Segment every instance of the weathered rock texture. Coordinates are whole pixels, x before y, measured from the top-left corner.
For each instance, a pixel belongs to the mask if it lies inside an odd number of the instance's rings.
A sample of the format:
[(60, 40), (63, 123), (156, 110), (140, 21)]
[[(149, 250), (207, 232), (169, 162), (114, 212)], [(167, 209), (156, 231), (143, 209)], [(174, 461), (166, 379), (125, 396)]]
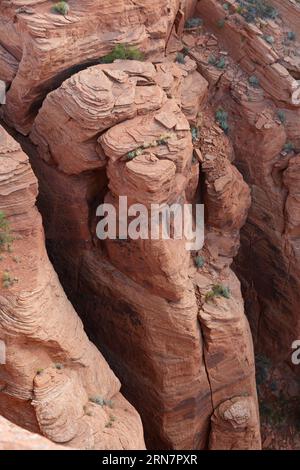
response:
[[(52, 14), (50, 1), (32, 0), (25, 2), (14, 0), (10, 2), (0, 1), (0, 78), (7, 86), (7, 104), (0, 109), (4, 121), (29, 138), (21, 139), (39, 179), (39, 205), (42, 212), (49, 252), (69, 297), (82, 319), (89, 335), (121, 379), (125, 395), (141, 414), (149, 447), (173, 449), (260, 449), (260, 437), (252, 342), (238, 280), (230, 268), (239, 246), (239, 231), (245, 222), (250, 204), (249, 188), (234, 165), (234, 151), (228, 139), (216, 123), (208, 100), (219, 85), (225, 101), (233, 78), (242, 83), (239, 75), (226, 77), (222, 71), (206, 62), (207, 39), (200, 26), (184, 33), (185, 20), (200, 9), (211, 27), (226, 15), (221, 2), (187, 0), (139, 1), (71, 1), (67, 16)], [(9, 360), (4, 367), (3, 390), (0, 396), (0, 410), (3, 415), (33, 431), (40, 431), (54, 441), (78, 447), (95, 448), (142, 448), (143, 443), (139, 417), (119, 393), (119, 383), (102, 357), (85, 336), (80, 322), (62, 290), (46, 255), (40, 219), (35, 207), (36, 184), (29, 166), (19, 147), (15, 147), (3, 176), (5, 209), (15, 232), (23, 236), (13, 244), (20, 264), (7, 255), (6, 265), (19, 280), (3, 291), (3, 333)], [(99, 240), (96, 235), (96, 208), (102, 202), (112, 203), (118, 215), (119, 196), (127, 196), (128, 204), (165, 204), (204, 203), (206, 222), (205, 242), (203, 248), (191, 253), (186, 250), (185, 240)], [(276, 53), (267, 48), (255, 29), (241, 24), (236, 30), (229, 21), (226, 29), (232, 36), (232, 55), (245, 72), (255, 67), (271, 99), (286, 103), (292, 114), (299, 103), (299, 85), (280, 63)], [(119, 61), (99, 66), (98, 60), (118, 43), (134, 45), (144, 52), (148, 62)], [(11, 193), (5, 186), (18, 177), (22, 180)], [(297, 192), (292, 170), (284, 180)], [(216, 286), (225, 288), (225, 296), (211, 295)], [(174, 60), (184, 46), (189, 49), (187, 57)], [(291, 119), (290, 134), (297, 134), (297, 124)], [(295, 59), (289, 66), (295, 72), (298, 63)], [(23, 207), (14, 212), (15, 200)], [(240, 40), (240, 30), (246, 31), (244, 41)], [(216, 37), (209, 42), (219, 49)], [(241, 148), (234, 141), (240, 161)], [(104, 406), (90, 403), (89, 396)], [(20, 169), (18, 158), (24, 159)]]
[[(260, 448), (260, 440), (251, 337), (244, 313), (238, 280), (229, 268), (238, 248), (240, 228), (244, 222), (250, 203), (249, 191), (241, 176), (231, 163), (232, 151), (227, 139), (213, 122), (209, 110), (205, 110), (208, 83), (196, 70), (196, 63), (187, 58), (185, 64), (177, 65), (169, 61), (157, 64), (121, 61), (113, 64), (93, 66), (72, 76), (46, 98), (34, 124), (30, 137), (39, 155), (28, 145), (41, 186), (40, 206), (47, 215), (45, 223), (50, 252), (72, 300), (80, 312), (91, 337), (101, 349), (121, 379), (126, 395), (141, 413), (149, 446), (156, 448), (194, 449), (207, 447), (212, 412), (222, 403), (239, 396), (247, 396), (251, 410), (241, 430), (239, 448)], [(118, 210), (119, 196), (127, 196), (129, 205), (138, 202), (148, 206), (152, 203), (181, 203), (206, 199), (208, 226), (205, 246), (199, 253), (205, 257), (205, 266), (197, 271), (190, 253), (185, 248), (185, 240), (97, 240), (95, 210), (100, 201), (111, 202)], [(189, 120), (196, 123), (201, 108), (205, 116), (204, 132), (213, 132), (218, 146), (212, 146), (203, 141), (203, 157), (198, 149), (194, 158)], [(216, 298), (205, 302), (205, 296), (214, 284), (224, 283), (231, 288), (231, 299)], [(223, 448), (220, 434), (212, 446)], [(200, 163), (203, 183), (198, 189)], [(129, 159), (127, 154), (137, 151), (136, 157)], [(233, 436), (231, 446), (236, 447)]]
[[(265, 355), (282, 370), (284, 361), (291, 370), (291, 344), (300, 337), (299, 292), (300, 205), (299, 192), (300, 168), (298, 163), (300, 148), (299, 58), (297, 54), (299, 35), (300, 7), (296, 2), (268, 0), (269, 4), (277, 8), (279, 15), (275, 20), (260, 20), (249, 24), (237, 12), (237, 3), (231, 2), (229, 10), (224, 10), (222, 3), (215, 0), (200, 0), (195, 14), (202, 16), (205, 25), (215, 34), (204, 33), (200, 38), (187, 34), (183, 41), (191, 45), (190, 54), (197, 62), (199, 70), (209, 82), (212, 92), (215, 109), (221, 106), (228, 115), (229, 135), (234, 147), (236, 158), (235, 162), (252, 190), (252, 203), (246, 226), (242, 230), (242, 245), (236, 264), (236, 269), (242, 281), (244, 296), (257, 352)], [(286, 388), (280, 392), (281, 399), (289, 401), (289, 408), (293, 408), (293, 401), (299, 394), (293, 385), (288, 372), (285, 379)], [(278, 374), (274, 373), (273, 386), (273, 401), (277, 401), (280, 388)], [(221, 70), (211, 63), (210, 57), (225, 58), (225, 67)], [(282, 404), (282, 419), (286, 420), (287, 412)], [(256, 83), (248, 79), (253, 76), (257, 78)], [(295, 378), (300, 376), (294, 366)], [(289, 32), (294, 32), (296, 37), (288, 36)]]
[[(4, 111), (4, 119), (25, 135), (29, 131), (34, 117), (43, 99), (50, 90), (55, 88), (67, 77), (71, 75), (77, 70), (97, 61), (119, 43), (129, 43), (152, 55), (163, 53), (179, 6), (179, 0), (166, 0), (152, 1), (144, 0), (137, 2), (122, 0), (113, 1), (109, 0), (73, 0), (70, 4), (70, 10), (66, 16), (53, 13), (50, 9), (54, 6), (52, 1), (11, 1), (1, 0), (0, 39), (0, 78), (8, 82), (12, 82), (7, 97), (7, 105)], [(19, 65), (16, 72), (16, 61)]]
[[(216, 0), (202, 0), (198, 5), (198, 12), (217, 35), (221, 45), (227, 47), (235, 61), (227, 57), (227, 66), (218, 79), (218, 88), (214, 98), (216, 107), (222, 105), (229, 115), (230, 133), (234, 146), (237, 164), (252, 190), (252, 203), (247, 224), (243, 230), (243, 239), (238, 268), (247, 288), (246, 297), (255, 340), (259, 344), (259, 348), (275, 359), (289, 359), (292, 341), (300, 335), (300, 318), (298, 313), (299, 297), (298, 289), (299, 267), (299, 204), (297, 187), (297, 181), (300, 177), (297, 154), (300, 144), (299, 112), (300, 104), (296, 98), (299, 91), (299, 84), (280, 63), (283, 58), (279, 53), (278, 48), (270, 46), (262, 37), (266, 29), (283, 39), (283, 34), (293, 23), (290, 19), (293, 11), (298, 8), (294, 5), (288, 10), (288, 1), (281, 3), (286, 5), (286, 13), (290, 11), (291, 15), (286, 14), (276, 23), (272, 20), (255, 25), (247, 24), (239, 15), (226, 13)], [(210, 44), (208, 35), (205, 42), (191, 50), (191, 55), (196, 58), (200, 68), (215, 69), (204, 64), (210, 54), (220, 55), (220, 48), (216, 41)], [(221, 14), (226, 20), (223, 28), (214, 27), (212, 18), (218, 19)], [(252, 86), (248, 79), (250, 75), (255, 75), (259, 80), (259, 86)], [(278, 71), (269, 75), (269, 70)], [(209, 81), (209, 71), (205, 75)], [(279, 2), (268, 2), (275, 5)], [(239, 66), (234, 64), (238, 60)]]
[(1, 127), (0, 132), (0, 208), (9, 222), (14, 241), (9, 251), (2, 251), (0, 264), (1, 274), (0, 297), (0, 340), (5, 344), (6, 359), (0, 367), (0, 414), (33, 432), (39, 432), (53, 441), (84, 449), (143, 449), (143, 432), (139, 416), (129, 403), (119, 393), (120, 383), (94, 345), (88, 340), (80, 320), (66, 296), (48, 259), (44, 243), (44, 234), (40, 215), (35, 206), (37, 183), (26, 156), (16, 142)]
[(55, 444), (49, 440), (41, 436), (42, 435), (32, 433), (15, 425), (2, 417), (0, 417), (0, 450), (63, 450), (67, 450), (67, 447), (60, 446)]

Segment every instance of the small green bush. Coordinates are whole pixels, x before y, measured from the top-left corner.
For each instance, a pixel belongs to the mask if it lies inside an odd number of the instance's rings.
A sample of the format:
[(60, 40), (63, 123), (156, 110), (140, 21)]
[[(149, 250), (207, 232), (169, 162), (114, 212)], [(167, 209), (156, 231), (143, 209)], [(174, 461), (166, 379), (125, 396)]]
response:
[(291, 31), (287, 33), (287, 39), (290, 41), (294, 41), (296, 38), (296, 34), (292, 31)]
[(228, 114), (223, 108), (219, 108), (216, 112), (215, 114), (215, 118), (217, 122), (224, 132), (226, 134), (227, 134), (229, 130), (228, 119)]
[(8, 288), (12, 286), (14, 282), (14, 281), (11, 276), (9, 272), (5, 270), (2, 276), (2, 285), (4, 288)]
[(111, 415), (110, 414), (109, 420), (105, 425), (106, 428), (111, 428), (113, 424), (116, 420), (115, 416)]
[(239, 4), (238, 11), (245, 19), (248, 23), (255, 22), (256, 18), (267, 19), (274, 19), (278, 16), (278, 12), (273, 6), (269, 5), (267, 1), (263, 0), (237, 0), (238, 4)]
[(52, 12), (57, 13), (63, 15), (67, 15), (70, 9), (70, 8), (67, 2), (65, 1), (61, 1), (53, 5), (52, 10)]
[(273, 43), (274, 45), (275, 40), (273, 36), (271, 35), (267, 35), (263, 36), (263, 39), (268, 43), (272, 45)]
[(184, 64), (185, 64), (185, 57), (183, 53), (179, 52), (178, 54), (177, 52), (176, 58), (177, 59), (175, 59), (177, 63)]
[(207, 301), (213, 298), (218, 297), (223, 297), (227, 299), (231, 298), (230, 297), (230, 292), (229, 288), (224, 286), (221, 284), (216, 284), (218, 285), (213, 285), (212, 290), (207, 293), (205, 298), (206, 300)]
[(111, 63), (118, 59), (125, 60), (136, 60), (140, 61), (144, 60), (144, 56), (143, 53), (136, 48), (132, 46), (124, 44), (119, 44), (114, 47), (114, 48), (110, 53), (100, 59), (99, 62), (103, 64), (107, 63)]
[(205, 263), (205, 259), (201, 256), (197, 256), (194, 261), (195, 261), (195, 266), (196, 264), (197, 268), (201, 268), (203, 267)]
[(191, 130), (192, 141), (194, 142), (198, 140), (199, 138), (199, 131), (198, 127), (194, 126), (191, 126), (190, 130)]
[(203, 22), (204, 21), (200, 18), (198, 17), (194, 17), (189, 19), (185, 22), (185, 28), (187, 29), (191, 29), (196, 28), (202, 26)]
[(225, 19), (219, 19), (217, 23), (218, 28), (222, 29), (223, 27), (224, 29), (225, 23)]
[(278, 110), (277, 112), (277, 116), (281, 123), (284, 124), (286, 121), (286, 115), (284, 111), (282, 110)]
[(5, 249), (6, 247), (9, 250), (10, 245), (13, 241), (13, 237), (11, 235), (9, 223), (6, 218), (5, 214), (2, 212), (0, 212), (0, 251)]
[(167, 141), (171, 138), (171, 134), (165, 134), (160, 136), (157, 140), (152, 140), (154, 141), (144, 143), (142, 146), (132, 151), (128, 152), (126, 156), (127, 160), (131, 160), (138, 156), (142, 154), (144, 150), (151, 147), (155, 147), (159, 145), (167, 145)]
[(291, 142), (286, 142), (283, 148), (284, 151), (286, 152), (290, 152), (294, 151), (295, 147), (293, 143)]
[(252, 87), (257, 88), (260, 86), (260, 82), (258, 78), (254, 75), (253, 75), (249, 77), (248, 80), (249, 83)]
[(99, 396), (94, 396), (89, 398), (89, 401), (100, 406), (107, 406), (111, 408), (113, 408), (113, 404), (112, 400), (108, 400), (103, 398)]
[(222, 56), (219, 58), (212, 54), (212, 55), (209, 56), (208, 61), (209, 64), (214, 66), (219, 69), (224, 69), (226, 65), (226, 62), (224, 57)]

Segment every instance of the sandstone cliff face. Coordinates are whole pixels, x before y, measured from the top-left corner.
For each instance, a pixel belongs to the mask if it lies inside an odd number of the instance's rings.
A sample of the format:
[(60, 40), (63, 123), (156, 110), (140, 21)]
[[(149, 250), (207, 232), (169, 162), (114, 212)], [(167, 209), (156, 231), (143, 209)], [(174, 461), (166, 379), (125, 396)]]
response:
[[(246, 22), (237, 11), (237, 4), (230, 1), (230, 10), (224, 10), (222, 3), (214, 0), (203, 0), (198, 3), (196, 13), (201, 16), (205, 24), (214, 35), (207, 33), (199, 40), (187, 36), (185, 40), (191, 44), (190, 54), (197, 62), (199, 69), (211, 84), (212, 90), (212, 101), (216, 110), (221, 106), (226, 113), (229, 125), (229, 135), (234, 147), (236, 158), (235, 162), (251, 189), (252, 202), (246, 225), (242, 230), (241, 249), (234, 264), (243, 284), (243, 291), (256, 349), (258, 354), (267, 356), (271, 362), (260, 366), (266, 361), (259, 358), (259, 370), (264, 369), (264, 376), (273, 377), (270, 381), (269, 399), (275, 409), (280, 395), (279, 413), (282, 425), (295, 425), (295, 414), (298, 406), (295, 401), (298, 394), (296, 368), (294, 379), (290, 376), (291, 362), (291, 344), (300, 337), (299, 296), (299, 203), (297, 184), (300, 176), (298, 163), (299, 153), (299, 61), (297, 57), (300, 6), (288, 1), (269, 1), (277, 10), (279, 15), (275, 20), (257, 19), (255, 24)], [(225, 58), (225, 65), (221, 71), (209, 60), (212, 56)], [(268, 447), (272, 442), (269, 426), (266, 432)], [(285, 445), (274, 437), (273, 447)], [(295, 442), (289, 442), (288, 446), (296, 446)], [(269, 411), (263, 406), (262, 413)], [(276, 420), (272, 427), (276, 429)]]
[[(59, 15), (52, 12), (53, 1), (34, 1), (26, 2), (1, 0), (0, 47), (0, 76), (4, 72), (4, 81), (12, 82), (7, 97), (7, 103), (4, 113), (4, 119), (25, 135), (29, 131), (34, 117), (40, 104), (48, 92), (59, 85), (67, 77), (73, 74), (77, 67), (83, 67), (96, 62), (111, 50), (114, 45), (119, 43), (135, 45), (149, 54), (163, 53), (170, 31), (178, 9), (179, 0), (173, 0), (130, 2), (123, 0), (112, 1), (108, 0), (73, 0), (70, 4), (70, 9), (67, 15)], [(19, 66), (16, 72), (16, 60)]]
[[(1, 256), (0, 317), (0, 338), (5, 347), (6, 358), (0, 368), (0, 409), (2, 415), (34, 432), (39, 432), (53, 441), (81, 448), (143, 448), (143, 434), (139, 416), (119, 393), (120, 383), (94, 345), (88, 340), (81, 322), (63, 291), (46, 253), (41, 218), (35, 206), (37, 183), (26, 156), (16, 142), (1, 127), (0, 134), (1, 177), (0, 182), (0, 208), (9, 222), (11, 233), (14, 239), (9, 251), (4, 250)], [(95, 404), (101, 399), (102, 403)]]
[[(204, 65), (197, 54), (194, 35), (199, 35), (199, 46), (203, 38), (201, 28), (180, 38), (186, 17), (191, 14), (197, 2), (190, 1), (130, 2), (92, 1), (83, 3), (73, 0), (68, 16), (50, 14), (51, 2), (31, 1), (25, 9), (15, 12), (20, 2), (3, 3), (1, 14), (0, 43), (5, 51), (0, 56), (0, 78), (8, 85), (7, 104), (0, 109), (5, 121), (30, 138), (21, 139), (40, 182), (39, 206), (42, 213), (49, 253), (68, 295), (83, 321), (89, 335), (121, 379), (125, 395), (141, 414), (149, 448), (188, 449), (260, 449), (260, 437), (252, 342), (241, 295), (239, 281), (230, 268), (239, 246), (239, 231), (245, 222), (250, 204), (249, 188), (233, 164), (234, 152), (229, 140), (216, 123), (208, 98), (213, 84), (219, 83), (222, 73)], [(22, 384), (17, 387), (23, 398), (18, 414), (23, 420), (21, 424), (34, 431), (40, 430), (50, 439), (78, 447), (115, 448), (139, 448), (143, 446), (138, 416), (119, 394), (119, 384), (102, 357), (87, 340), (80, 323), (62, 291), (45, 253), (40, 222), (28, 218), (28, 227), (38, 231), (36, 252), (44, 255), (29, 263), (34, 275), (25, 279), (34, 283), (22, 309), (28, 312), (30, 324), (21, 335), (34, 351), (39, 348), (44, 365), (36, 364), (23, 343), (21, 361), (15, 333), (11, 342), (16, 358), (11, 367), (18, 370), (8, 383), (15, 384), (22, 364)], [(103, 202), (111, 202), (118, 211), (119, 196), (127, 196), (128, 204), (175, 203), (205, 203), (206, 228), (204, 248), (191, 253), (185, 249), (185, 240), (98, 240), (96, 236), (96, 207)], [(137, 45), (153, 62), (117, 61), (112, 64), (93, 65), (119, 42)], [(279, 92), (293, 107), (299, 98), (294, 79), (281, 91), (282, 79), (277, 69), (270, 68), (270, 76), (278, 79)], [(3, 405), (10, 420), (18, 419), (7, 402), (19, 393), (3, 393)], [(107, 403), (114, 402), (113, 421), (109, 407), (88, 403), (88, 397), (100, 397)], [(61, 333), (56, 329), (60, 310), (69, 312)], [(189, 55), (175, 64), (174, 59), (185, 44), (190, 48)], [(80, 398), (66, 406), (62, 389)], [(9, 311), (18, 317), (18, 301), (12, 296)], [(23, 350), (33, 367), (23, 369)], [(41, 308), (31, 313), (31, 295)], [(46, 406), (48, 393), (53, 397), (53, 407)], [(225, 295), (214, 295), (214, 289), (224, 288)], [(19, 280), (8, 292), (22, 287)], [(34, 204), (35, 192), (29, 210), (35, 214)], [(13, 328), (8, 320), (4, 328)]]
[[(202, 186), (209, 219), (209, 228), (203, 254), (206, 260), (205, 267), (198, 272), (183, 240), (118, 240), (99, 243), (95, 236), (95, 208), (100, 201), (111, 202), (118, 210), (118, 196), (127, 195), (128, 205), (138, 202), (148, 206), (152, 203), (171, 203), (198, 199), (199, 160), (192, 160), (193, 150), (189, 123), (179, 105), (192, 120), (197, 118), (200, 107), (204, 108), (208, 82), (195, 71), (195, 63), (189, 59), (180, 67), (168, 61), (154, 66), (149, 63), (118, 61), (113, 64), (94, 66), (71, 77), (59, 88), (48, 95), (35, 121), (30, 137), (40, 156), (34, 159), (34, 165), (41, 182), (41, 208), (55, 208), (45, 222), (53, 259), (66, 283), (68, 292), (79, 310), (91, 336), (118, 372), (127, 395), (141, 413), (149, 447), (171, 448), (206, 448), (211, 414), (223, 401), (236, 397), (249, 396), (248, 418), (241, 434), (240, 447), (256, 448), (260, 446), (251, 336), (244, 316), (238, 281), (229, 268), (238, 247), (240, 226), (244, 223), (250, 203), (249, 192), (239, 173), (230, 162), (232, 153), (226, 137), (216, 128), (220, 148), (203, 143), (204, 155), (200, 157), (204, 180)], [(232, 300), (216, 299), (206, 303), (205, 295), (217, 282), (224, 282), (232, 291)], [(74, 230), (61, 236), (60, 227), (73, 219)], [(205, 110), (207, 133), (213, 124), (210, 115)], [(220, 436), (211, 443), (212, 448), (222, 448)], [(128, 153), (144, 148), (134, 159), (128, 160)], [(76, 149), (71, 148), (70, 134), (77, 139)], [(251, 445), (248, 436), (250, 427), (255, 433)], [(161, 136), (167, 134), (166, 143), (159, 143)], [(71, 201), (67, 209), (64, 203), (65, 197)], [(93, 116), (90, 125), (84, 116)], [(84, 173), (88, 168), (95, 168), (91, 174)], [(80, 217), (73, 212), (75, 207), (79, 208)], [(228, 336), (228, 344), (223, 341), (224, 334)], [(232, 434), (232, 448), (237, 444)], [(144, 395), (147, 388), (147, 401)]]

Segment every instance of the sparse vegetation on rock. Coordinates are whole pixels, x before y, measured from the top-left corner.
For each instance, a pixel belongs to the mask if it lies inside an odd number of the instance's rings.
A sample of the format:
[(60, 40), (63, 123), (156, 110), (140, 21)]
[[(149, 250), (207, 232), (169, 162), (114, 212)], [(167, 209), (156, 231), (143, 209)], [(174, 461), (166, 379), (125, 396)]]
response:
[(135, 47), (130, 45), (124, 44), (117, 44), (110, 53), (102, 57), (99, 61), (99, 62), (104, 64), (107, 63), (111, 63), (118, 59), (123, 60), (136, 60), (140, 61), (144, 60), (144, 54)]
[(208, 301), (216, 297), (225, 297), (223, 298), (229, 299), (230, 297), (230, 291), (228, 287), (224, 286), (221, 284), (215, 284), (217, 285), (213, 285), (212, 289), (206, 294), (205, 299), (207, 301)]
[(197, 17), (193, 17), (186, 20), (185, 24), (185, 28), (188, 29), (198, 28), (198, 27), (202, 26), (203, 22), (203, 20), (201, 18)]
[(215, 114), (215, 118), (217, 122), (224, 132), (226, 134), (228, 133), (229, 129), (228, 118), (228, 114), (223, 108), (219, 108), (216, 112)]
[(277, 9), (264, 0), (237, 0), (239, 7), (238, 13), (239, 13), (244, 17), (247, 22), (255, 22), (256, 18), (267, 19), (275, 19), (278, 15)]
[(10, 246), (13, 241), (13, 237), (12, 237), (10, 229), (10, 225), (4, 213), (5, 212), (0, 211), (0, 251), (2, 251), (8, 248), (8, 252)]
[(70, 8), (67, 2), (65, 1), (60, 1), (53, 5), (52, 10), (52, 12), (57, 13), (63, 15), (67, 15), (70, 9)]

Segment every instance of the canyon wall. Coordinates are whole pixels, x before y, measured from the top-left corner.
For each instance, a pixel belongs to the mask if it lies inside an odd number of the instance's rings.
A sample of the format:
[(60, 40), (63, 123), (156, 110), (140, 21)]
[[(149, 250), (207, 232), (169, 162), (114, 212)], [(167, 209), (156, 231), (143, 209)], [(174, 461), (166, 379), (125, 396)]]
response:
[[(0, 156), (1, 160), (0, 175), (1, 242), (0, 334), (2, 349), (0, 372), (0, 414), (10, 420), (33, 432), (39, 432), (53, 441), (84, 449), (132, 449), (143, 448), (143, 432), (139, 416), (132, 407), (119, 393), (120, 383), (96, 348), (87, 338), (82, 323), (67, 298), (47, 257), (41, 218), (35, 206), (37, 191), (37, 182), (29, 164), (28, 158), (17, 143), (1, 128), (0, 133)], [(4, 228), (9, 225), (9, 233)]]
[[(297, 287), (299, 275), (299, 208), (297, 192), (295, 185), (299, 174), (297, 160), (299, 145), (300, 85), (293, 76), (300, 66), (294, 51), (298, 40), (288, 41), (286, 35), (293, 25), (291, 18), (295, 9), (299, 12), (299, 7), (283, 8), (285, 14), (276, 22), (272, 20), (257, 20), (256, 24), (248, 23), (234, 10), (227, 12), (219, 1), (211, 0), (200, 0), (197, 11), (218, 39), (219, 43), (190, 52), (194, 58), (198, 57), (200, 69), (206, 68), (205, 63), (212, 54), (219, 55), (224, 47), (229, 53), (226, 66), (220, 73), (213, 98), (215, 108), (221, 106), (227, 111), (230, 128), (229, 134), (234, 146), (236, 157), (235, 163), (241, 171), (252, 190), (252, 203), (246, 226), (242, 230), (242, 246), (237, 263), (237, 268), (244, 282), (247, 307), (257, 348), (277, 360), (290, 360), (292, 342), (299, 336), (300, 321), (297, 309), (300, 300)], [(274, 45), (265, 41), (267, 36), (274, 38)], [(224, 25), (220, 28), (217, 23), (224, 19)], [(258, 78), (254, 85), (249, 78)], [(277, 6), (277, 2), (268, 2)]]
[[(239, 231), (245, 222), (250, 205), (250, 190), (233, 163), (234, 151), (226, 135), (216, 123), (209, 99), (210, 77), (195, 57), (174, 61), (183, 46), (180, 37), (186, 17), (183, 11), (191, 12), (195, 4), (174, 1), (129, 3), (105, 1), (90, 1), (83, 4), (74, 0), (67, 16), (51, 14), (51, 2), (32, 1), (18, 12), (19, 2), (1, 3), (0, 56), (0, 79), (5, 81), (8, 89), (6, 105), (0, 109), (5, 122), (30, 138), (15, 134), (28, 154), (39, 181), (39, 207), (42, 212), (49, 254), (69, 298), (80, 315), (89, 336), (121, 380), (123, 393), (141, 415), (148, 448), (185, 449), (260, 449), (260, 438), (253, 347), (238, 280), (230, 267), (239, 247)], [(139, 448), (143, 445), (138, 416), (119, 394), (119, 383), (100, 355), (98, 372), (93, 361), (83, 362), (79, 351), (73, 359), (73, 343), (81, 331), (84, 350), (99, 354), (83, 334), (80, 323), (62, 291), (43, 250), (42, 280), (37, 280), (36, 288), (48, 292), (42, 286), (49, 285), (49, 295), (58, 296), (70, 318), (63, 323), (70, 349), (57, 338), (59, 306), (42, 318), (38, 309), (36, 320), (42, 333), (48, 335), (46, 345), (35, 330), (24, 336), (30, 345), (33, 336), (43, 354), (43, 364), (34, 364), (24, 379), (23, 426), (33, 431), (39, 431), (56, 441), (105, 448)], [(129, 204), (166, 204), (204, 203), (206, 221), (205, 246), (191, 252), (185, 249), (186, 240), (98, 240), (96, 210), (100, 203), (111, 203), (118, 213), (120, 196), (126, 196)], [(47, 430), (47, 422), (55, 419), (61, 402), (49, 410), (43, 405), (51, 383), (73, 387), (82, 399), (70, 404), (72, 416), (84, 408), (84, 413), (74, 434), (66, 436), (59, 426), (56, 434)], [(120, 42), (140, 47), (148, 61), (117, 61), (112, 64), (98, 65), (99, 59)], [(7, 393), (3, 393), (3, 416), (20, 424), (7, 402)], [(36, 242), (44, 249), (40, 222), (28, 219), (27, 223), (41, 233)], [(34, 373), (34, 400), (26, 381)], [(105, 401), (105, 407), (93, 402), (98, 396)], [(39, 298), (47, 313), (47, 301), (40, 294)], [(16, 300), (12, 300), (11, 312), (17, 309)], [(119, 429), (118, 422), (122, 424), (127, 441)], [(22, 286), (16, 281), (9, 292)], [(92, 417), (97, 412), (97, 428)], [(294, 92), (292, 83), (286, 92)], [(27, 276), (26, 283), (36, 278)], [(298, 100), (296, 92), (290, 100)], [(108, 404), (114, 403), (112, 414)]]
[[(207, 30), (206, 38), (192, 43), (190, 54), (197, 62), (200, 71), (211, 84), (211, 102), (217, 114), (219, 108), (225, 116), (228, 135), (233, 145), (236, 157), (235, 162), (251, 189), (252, 202), (247, 221), (241, 232), (241, 248), (235, 262), (235, 269), (242, 282), (246, 309), (251, 327), (258, 359), (258, 380), (260, 385), (263, 417), (265, 422), (271, 423), (263, 433), (268, 443), (272, 442), (272, 429), (286, 427), (288, 436), (273, 441), (274, 449), (285, 445), (282, 441), (289, 441), (289, 448), (298, 446), (290, 435), (298, 435), (296, 430), (299, 405), (299, 375), (291, 360), (293, 342), (300, 337), (299, 294), (299, 193), (297, 188), (300, 176), (299, 170), (300, 134), (299, 120), (300, 112), (300, 89), (299, 80), (300, 64), (298, 56), (300, 6), (290, 1), (267, 1), (276, 9), (272, 11), (274, 18), (256, 18), (254, 22), (245, 21), (246, 10), (240, 10), (238, 2), (228, 2), (229, 8), (224, 10), (223, 3), (213, 0), (200, 0), (195, 14), (200, 15)], [(222, 56), (221, 67), (217, 67)]]
[[(30, 137), (40, 155), (34, 159), (34, 167), (41, 182), (41, 207), (44, 212), (55, 207), (45, 222), (50, 251), (74, 304), (84, 316), (83, 320), (92, 338), (101, 349), (121, 379), (126, 395), (141, 413), (149, 446), (169, 448), (203, 448), (207, 446), (212, 411), (228, 399), (239, 396), (245, 407), (240, 407), (248, 417), (243, 424), (241, 433), (245, 437), (235, 446), (257, 448), (259, 444), (253, 353), (238, 282), (229, 267), (238, 247), (238, 231), (245, 220), (250, 201), (248, 188), (230, 162), (232, 154), (225, 135), (216, 133), (216, 143), (205, 150), (201, 167), (205, 182), (201, 185), (210, 222), (204, 249), (205, 267), (198, 272), (183, 240), (97, 240), (95, 210), (99, 202), (110, 202), (118, 209), (118, 196), (127, 196), (129, 205), (137, 202), (149, 207), (150, 203), (169, 204), (198, 199), (199, 160), (194, 160), (190, 126), (179, 105), (195, 120), (200, 106), (205, 107), (208, 82), (195, 71), (195, 62), (189, 61), (180, 67), (170, 62), (156, 65), (131, 61), (120, 61), (113, 64), (95, 66), (74, 75), (59, 88), (48, 95), (35, 121)], [(223, 282), (231, 288), (232, 299), (217, 298), (207, 303), (204, 297), (217, 282)], [(221, 434), (211, 445), (222, 448)], [(208, 112), (207, 119), (207, 133), (213, 124)], [(61, 232), (67, 221), (71, 230)], [(75, 146), (68, 135), (78, 140)], [(127, 157), (138, 150), (133, 159)], [(228, 336), (228, 341), (222, 341), (224, 334)], [(145, 388), (148, 393), (146, 401), (144, 395)], [(86, 173), (93, 166), (95, 171)]]

